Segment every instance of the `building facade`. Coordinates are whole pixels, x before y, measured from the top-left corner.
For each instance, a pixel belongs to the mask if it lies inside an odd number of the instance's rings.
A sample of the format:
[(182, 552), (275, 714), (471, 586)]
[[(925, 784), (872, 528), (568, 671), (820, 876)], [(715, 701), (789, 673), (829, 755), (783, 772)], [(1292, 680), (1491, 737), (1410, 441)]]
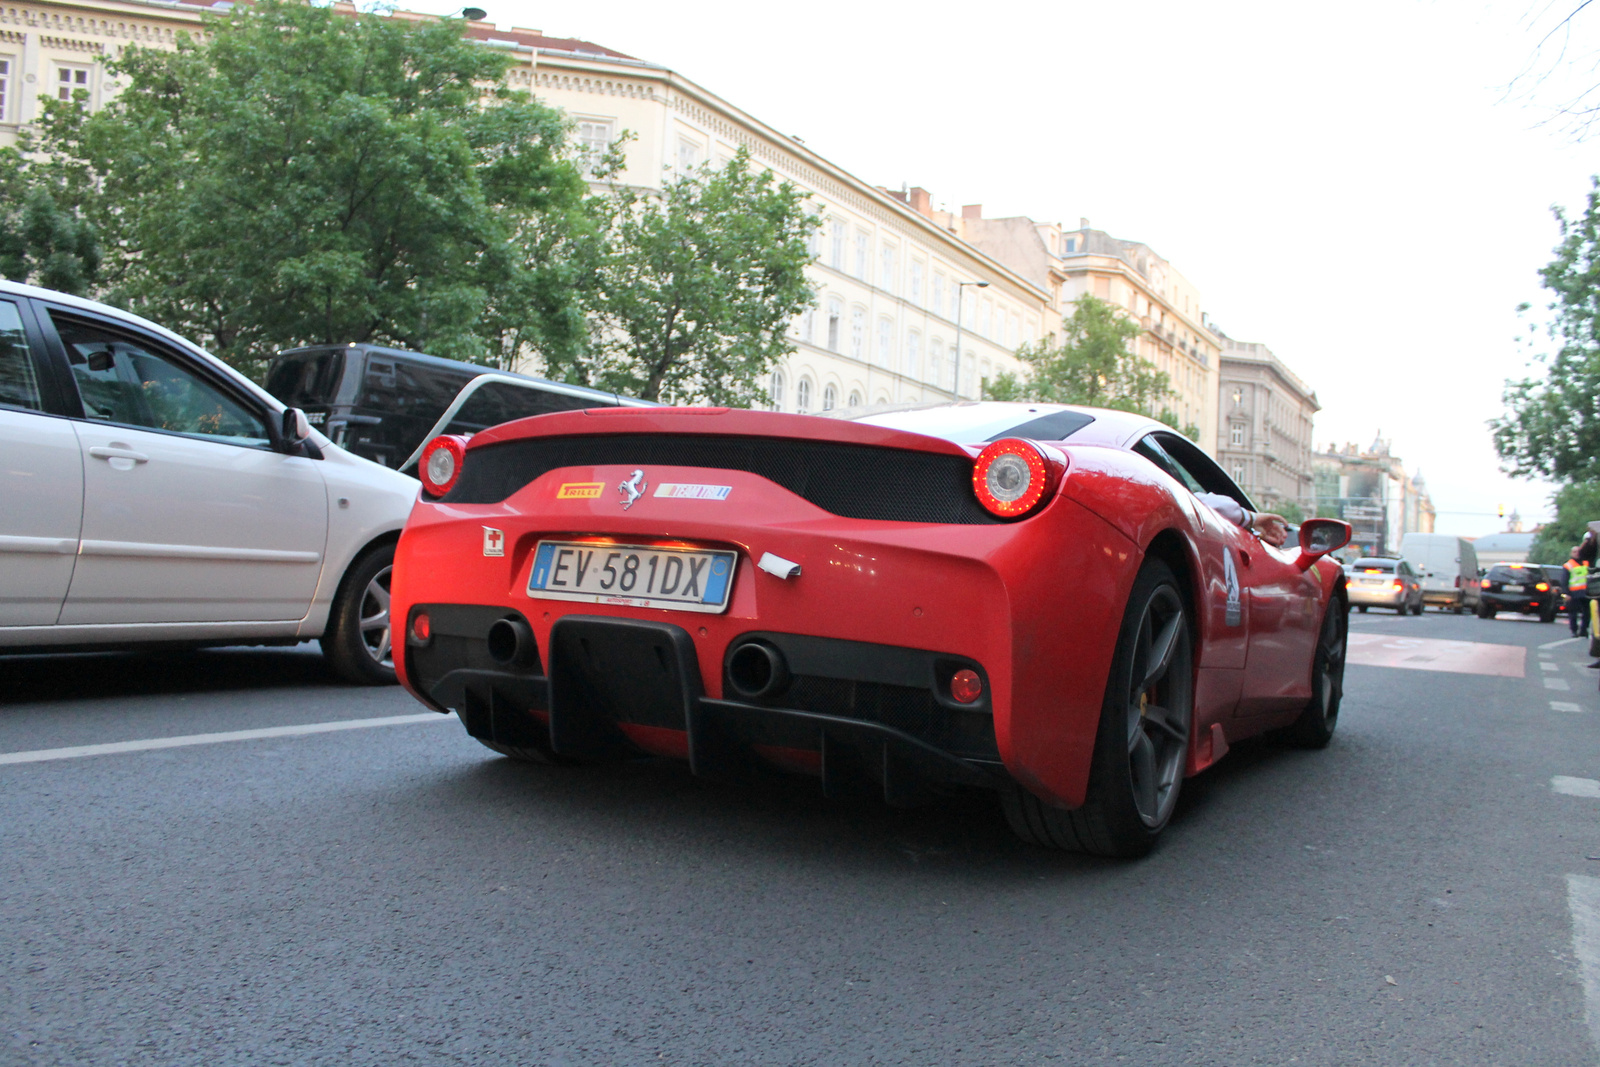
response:
[(1315, 394), (1265, 344), (1237, 342), (1212, 325), (1211, 330), (1220, 343), (1218, 432), (1215, 441), (1215, 456), (1227, 472), (1266, 511), (1282, 511), (1290, 504), (1308, 516), (1316, 512), (1316, 492), (1312, 467), (1314, 414), (1321, 409)]
[[(509, 83), (564, 111), (574, 120), (577, 151), (594, 158), (626, 133), (625, 167), (615, 179), (638, 188), (657, 189), (668, 179), (705, 166), (720, 167), (745, 147), (754, 163), (803, 189), (822, 224), (813, 241), (816, 305), (792, 324), (795, 353), (774, 370), (769, 384), (774, 409), (813, 412), (835, 408), (981, 395), (982, 381), (1003, 370), (1020, 370), (1014, 350), (1038, 336), (1051, 317), (1050, 295), (901, 199), (866, 183), (670, 69), (582, 40), (550, 37), (536, 30), (469, 21), (467, 34), (514, 56)], [(101, 106), (117, 89), (102, 64), (130, 44), (173, 48), (180, 32), (201, 33), (207, 4), (122, 0), (63, 0), (23, 7), (0, 7), (0, 145), (15, 143), (18, 131), (38, 114), (37, 96), (45, 90), (69, 100), (76, 89), (87, 91), (89, 107)], [(433, 17), (397, 11), (398, 18)], [(538, 370), (536, 357), (524, 369)]]
[(1380, 437), (1365, 451), (1350, 443), (1341, 448), (1330, 444), (1327, 450), (1313, 454), (1312, 461), (1318, 515), (1342, 518), (1353, 526), (1353, 540), (1340, 555), (1349, 559), (1359, 555), (1397, 555), (1404, 535), (1411, 532), (1434, 533), (1436, 513), (1421, 476), (1408, 476), (1400, 458), (1391, 454), (1389, 441)]
[(1220, 343), (1207, 327), (1198, 292), (1171, 264), (1142, 242), (1123, 240), (1091, 227), (1085, 218), (1075, 232), (1058, 223), (1040, 223), (1026, 217), (984, 219), (981, 205), (969, 205), (951, 224), (970, 244), (1006, 264), (1049, 294), (1052, 317), (1045, 334), (1054, 336), (1080, 296), (1087, 293), (1120, 306), (1142, 329), (1132, 343), (1134, 351), (1167, 375), (1173, 395), (1169, 406), (1181, 426), (1197, 430), (1196, 442), (1209, 451), (1216, 440)]

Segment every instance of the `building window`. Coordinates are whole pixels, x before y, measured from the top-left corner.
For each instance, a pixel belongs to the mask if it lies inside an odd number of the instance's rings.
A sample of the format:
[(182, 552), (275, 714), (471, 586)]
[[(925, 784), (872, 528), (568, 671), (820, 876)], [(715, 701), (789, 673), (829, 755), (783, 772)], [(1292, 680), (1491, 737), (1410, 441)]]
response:
[(856, 236), (855, 255), (855, 276), (864, 281), (868, 281), (868, 271), (870, 247), (870, 238), (867, 234), (858, 232)]
[(1232, 466), (1232, 476), (1235, 482), (1243, 485), (1245, 478), (1245, 466), (1243, 462), (1235, 462)]
[(1239, 423), (1233, 423), (1230, 428), (1230, 443), (1232, 447), (1242, 447), (1245, 442), (1245, 428), (1243, 424)]
[(851, 345), (850, 354), (854, 359), (865, 362), (866, 358), (865, 324), (866, 316), (864, 309), (858, 307), (852, 309), (851, 334)]
[(699, 167), (702, 157), (702, 146), (696, 142), (686, 138), (679, 138), (677, 151), (678, 169), (680, 173), (687, 174)]
[(85, 66), (57, 64), (56, 94), (58, 99), (64, 101), (72, 101), (77, 90), (89, 91), (91, 68)]
[(985, 298), (980, 305), (979, 324), (979, 335), (992, 339), (991, 322), (992, 302)]
[(919, 375), (920, 347), (920, 335), (914, 331), (910, 331), (907, 337), (904, 372), (907, 376), (915, 378)]
[(880, 268), (879, 287), (890, 294), (895, 291), (895, 270), (896, 250), (893, 246), (885, 245), (880, 252)]
[(602, 158), (608, 150), (614, 138), (612, 121), (606, 120), (591, 120), (579, 120), (576, 131), (578, 144), (579, 163), (585, 174), (593, 176)]
[(862, 400), (862, 396), (858, 391), (852, 390), (848, 399), (848, 407), (855, 408), (861, 406)]
[(1007, 324), (1006, 347), (1015, 350), (1021, 344), (1019, 320), (1015, 312), (1008, 315)]
[(888, 319), (880, 319), (878, 326), (878, 336), (877, 361), (881, 366), (888, 367), (892, 366), (893, 332), (893, 323)]
[(844, 271), (846, 226), (844, 222), (834, 219), (831, 224), (831, 253), (830, 262), (832, 267), (837, 270)]
[(1078, 238), (1075, 236), (1071, 236), (1066, 239), (1066, 252), (1070, 254), (1078, 252)]
[(842, 312), (842, 303), (837, 297), (828, 299), (827, 310), (827, 348), (831, 351), (840, 352), (840, 335)]
[(784, 402), (786, 383), (783, 371), (779, 370), (773, 373), (771, 380), (771, 400), (770, 409), (774, 411), (781, 411)]
[(828, 411), (833, 410), (836, 404), (836, 390), (833, 384), (829, 384), (823, 389), (821, 411)]
[(11, 56), (0, 56), (0, 122), (6, 121), (8, 113), (8, 107), (12, 95), (11, 88), (11, 76), (14, 60)]
[(923, 297), (922, 289), (923, 277), (923, 265), (920, 261), (912, 260), (909, 272), (909, 298), (913, 304), (921, 305)]
[(811, 382), (805, 378), (801, 378), (797, 385), (796, 404), (797, 412), (803, 414), (809, 412), (811, 397)]
[(932, 283), (932, 309), (934, 314), (945, 317), (944, 305), (945, 279), (943, 274), (935, 272), (933, 276)]
[(816, 308), (813, 304), (803, 312), (799, 324), (799, 335), (801, 340), (807, 343), (812, 343), (814, 338), (814, 331)]
[(942, 340), (935, 338), (930, 340), (927, 373), (927, 381), (937, 387), (943, 387), (943, 377), (944, 349)]

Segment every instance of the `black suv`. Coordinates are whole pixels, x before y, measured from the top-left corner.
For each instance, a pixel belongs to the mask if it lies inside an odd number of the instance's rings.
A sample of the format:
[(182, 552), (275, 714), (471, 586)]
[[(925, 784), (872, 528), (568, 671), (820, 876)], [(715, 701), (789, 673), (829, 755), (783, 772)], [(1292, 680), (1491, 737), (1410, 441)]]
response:
[(1485, 619), (1493, 618), (1498, 611), (1512, 611), (1539, 615), (1542, 622), (1554, 622), (1560, 605), (1561, 591), (1559, 584), (1553, 583), (1538, 564), (1505, 563), (1492, 566), (1480, 583), (1481, 589), (1478, 616)]

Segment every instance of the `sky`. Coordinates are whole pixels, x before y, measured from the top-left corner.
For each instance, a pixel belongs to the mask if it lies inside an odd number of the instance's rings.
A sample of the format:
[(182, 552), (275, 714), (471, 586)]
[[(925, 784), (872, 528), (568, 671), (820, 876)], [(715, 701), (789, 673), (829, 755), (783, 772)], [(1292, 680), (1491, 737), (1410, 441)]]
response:
[(1551, 206), (1580, 208), (1592, 174), (1600, 173), (1600, 131), (1582, 141), (1554, 116), (1571, 94), (1599, 78), (1600, 10), (1580, 14), (1567, 31), (1545, 37), (1579, 0), (1353, 2), (1340, 5), (1130, 2), (913, 6), (818, 0), (799, 5), (625, 0), (552, 8), (522, 0), (482, 0), (493, 22), (589, 40), (674, 69), (873, 185), (927, 187), (940, 207), (983, 204), (984, 215), (1091, 224), (1118, 237), (1146, 242), (1198, 287), (1210, 318), (1237, 340), (1264, 342), (1317, 392), (1316, 444), (1388, 440), (1410, 473), (1424, 475), (1443, 532), (1477, 536), (1504, 528), (1500, 507), (1532, 522), (1549, 515), (1549, 484), (1511, 479), (1500, 471), (1486, 422), (1500, 413), (1503, 381), (1531, 373), (1529, 340), (1548, 300), (1537, 277), (1559, 237)]

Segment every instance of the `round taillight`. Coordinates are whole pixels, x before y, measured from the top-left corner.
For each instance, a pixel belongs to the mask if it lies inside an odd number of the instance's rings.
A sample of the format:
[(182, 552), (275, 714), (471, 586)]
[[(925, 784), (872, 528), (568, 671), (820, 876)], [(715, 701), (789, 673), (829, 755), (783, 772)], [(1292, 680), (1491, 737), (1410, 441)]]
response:
[(426, 612), (420, 612), (413, 617), (411, 631), (413, 638), (419, 642), (427, 642), (431, 636), (431, 620)]
[(1548, 584), (1544, 582), (1540, 582), (1535, 585), (1536, 591), (1546, 591), (1550, 588)]
[(424, 488), (431, 496), (440, 497), (449, 492), (459, 477), (464, 462), (466, 439), (455, 435), (442, 435), (427, 443), (419, 462), (420, 475)]
[(1487, 579), (1483, 579), (1480, 583), (1480, 587), (1484, 589), (1489, 589), (1492, 583)]
[(955, 672), (951, 679), (950, 686), (951, 697), (958, 703), (968, 704), (976, 702), (983, 694), (982, 680), (976, 672), (970, 669), (962, 669)]
[(974, 491), (980, 503), (994, 515), (1004, 518), (1016, 518), (1027, 514), (1040, 504), (1059, 479), (1061, 467), (1058, 460), (1052, 461), (1040, 446), (1026, 439), (1010, 438), (990, 443), (978, 454), (973, 471)]

